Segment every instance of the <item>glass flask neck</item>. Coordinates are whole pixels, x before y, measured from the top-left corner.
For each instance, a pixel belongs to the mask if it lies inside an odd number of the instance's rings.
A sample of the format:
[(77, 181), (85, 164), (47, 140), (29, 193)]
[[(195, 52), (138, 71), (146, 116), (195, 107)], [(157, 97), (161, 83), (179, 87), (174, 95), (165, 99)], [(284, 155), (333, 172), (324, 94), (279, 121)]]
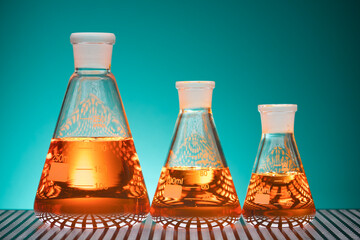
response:
[(76, 68), (70, 79), (56, 127), (54, 134), (54, 138), (72, 138), (112, 137), (131, 138), (131, 133), (128, 124), (124, 108), (115, 78), (109, 69), (101, 68)]
[(209, 108), (180, 108), (180, 110), (179, 114), (195, 114), (193, 115), (200, 114), (208, 113), (212, 114), (212, 110), (211, 107)]
[(211, 167), (218, 168), (227, 167), (226, 163), (220, 143), (216, 130), (211, 110), (211, 108), (187, 108), (185, 109), (180, 109), (177, 121), (172, 143), (166, 164), (166, 167), (181, 167), (185, 166), (190, 167)]
[(110, 69), (100, 68), (75, 68), (75, 73), (81, 75), (105, 75), (111, 73)]
[(296, 142), (293, 133), (263, 133), (259, 147), (258, 153), (253, 171), (257, 173), (269, 173), (273, 172), (276, 173), (299, 172), (303, 172), (303, 168), (301, 164), (301, 161)]

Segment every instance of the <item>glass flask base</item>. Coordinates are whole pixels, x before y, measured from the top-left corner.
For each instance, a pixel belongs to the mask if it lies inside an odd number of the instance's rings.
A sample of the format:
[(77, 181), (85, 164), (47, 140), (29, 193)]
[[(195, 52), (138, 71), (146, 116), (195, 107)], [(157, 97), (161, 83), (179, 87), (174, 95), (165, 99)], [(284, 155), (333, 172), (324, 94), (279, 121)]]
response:
[(228, 168), (211, 168), (189, 167), (173, 167), (169, 168), (163, 167), (158, 185), (150, 211), (154, 221), (166, 226), (181, 227), (196, 227), (209, 224), (220, 225), (224, 224), (227, 225), (235, 222), (240, 218), (241, 212), (241, 208), (236, 193), (230, 172)]
[(157, 217), (152, 217), (153, 221), (157, 223), (162, 225), (164, 227), (169, 227), (177, 229), (196, 229), (200, 230), (205, 228), (206, 229), (221, 228), (229, 225), (234, 224), (239, 220), (239, 216), (235, 217), (230, 216), (218, 217), (183, 217), (185, 218), (179, 217), (164, 217), (161, 216)]
[(271, 227), (293, 227), (302, 226), (312, 221), (314, 218), (316, 210), (314, 204), (306, 177), (304, 173), (293, 172), (283, 173), (277, 173), (270, 172), (266, 173), (253, 173), (250, 182), (245, 202), (243, 208), (243, 215), (246, 221), (256, 226)]
[(187, 207), (165, 208), (160, 208), (152, 207), (150, 212), (154, 221), (168, 227), (183, 228), (210, 228), (227, 226), (227, 225), (235, 223), (239, 220), (241, 211), (240, 204), (236, 206), (230, 206), (208, 207)]
[(149, 205), (146, 199), (125, 199), (103, 198), (72, 198), (70, 199), (47, 199), (45, 200), (37, 199), (35, 203), (35, 213), (38, 218), (45, 223), (51, 226), (74, 228), (88, 228), (92, 229), (97, 228), (103, 228), (133, 226), (134, 224), (142, 222), (147, 217), (149, 210)]
[(265, 210), (243, 210), (243, 216), (247, 223), (249, 223), (257, 227), (273, 227), (284, 228), (301, 227), (306, 225), (312, 221), (315, 217), (316, 212), (315, 208), (310, 208), (306, 209), (287, 209)]

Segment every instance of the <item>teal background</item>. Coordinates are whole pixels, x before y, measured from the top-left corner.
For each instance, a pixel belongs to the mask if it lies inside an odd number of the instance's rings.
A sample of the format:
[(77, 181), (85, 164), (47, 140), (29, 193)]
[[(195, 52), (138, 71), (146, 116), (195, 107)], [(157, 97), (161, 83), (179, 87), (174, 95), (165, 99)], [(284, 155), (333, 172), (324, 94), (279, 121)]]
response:
[(261, 125), (257, 105), (268, 103), (298, 103), (295, 125), (295, 135), (316, 206), (320, 208), (360, 208), (358, 185), (360, 181), (359, 130), (360, 113), (359, 109), (360, 53), (360, 1), (225, 1), (60, 1), (0, 1), (0, 165), (0, 209), (29, 209), (33, 207), (33, 202), (47, 152), (55, 126), (69, 78), (74, 69), (72, 47), (68, 39), (72, 32), (85, 31), (114, 32), (117, 38), (113, 53), (112, 70), (117, 80), (142, 166), (150, 198), (153, 197), (162, 166), (166, 158), (179, 108), (175, 81), (186, 80), (215, 80), (216, 84), (213, 97), (213, 113), (221, 142), (242, 205), (244, 200), (261, 135)]

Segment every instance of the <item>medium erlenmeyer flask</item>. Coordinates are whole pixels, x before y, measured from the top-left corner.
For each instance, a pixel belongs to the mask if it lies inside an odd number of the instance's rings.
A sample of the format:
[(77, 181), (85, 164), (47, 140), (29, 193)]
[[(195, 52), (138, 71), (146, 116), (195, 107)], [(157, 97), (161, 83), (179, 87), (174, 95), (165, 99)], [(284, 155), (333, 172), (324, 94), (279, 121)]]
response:
[(115, 34), (107, 33), (73, 33), (70, 38), (73, 45), (75, 64), (75, 71), (71, 77), (68, 86), (56, 127), (45, 162), (35, 200), (34, 209), (37, 216), (46, 223), (62, 227), (93, 228), (122, 227), (120, 226), (131, 225), (144, 219), (148, 213), (150, 208), (147, 191), (139, 162), (115, 78), (110, 71), (112, 47), (115, 42)]
[(215, 127), (211, 109), (212, 93), (215, 83), (211, 81), (189, 81), (187, 82), (177, 82), (176, 86), (179, 93), (180, 109), (170, 150), (165, 164), (163, 168), (153, 200), (150, 212), (155, 221), (167, 226), (192, 228), (203, 227), (223, 226), (237, 221), (241, 213), (241, 209), (231, 175), (224, 156)]
[(262, 136), (252, 175), (243, 208), (243, 215), (247, 222), (251, 223), (256, 226), (273, 227), (293, 227), (305, 225), (310, 222), (314, 217), (316, 212), (313, 200), (294, 137), (294, 119), (297, 105), (281, 104), (277, 105), (259, 105), (259, 112), (261, 113), (262, 129)]

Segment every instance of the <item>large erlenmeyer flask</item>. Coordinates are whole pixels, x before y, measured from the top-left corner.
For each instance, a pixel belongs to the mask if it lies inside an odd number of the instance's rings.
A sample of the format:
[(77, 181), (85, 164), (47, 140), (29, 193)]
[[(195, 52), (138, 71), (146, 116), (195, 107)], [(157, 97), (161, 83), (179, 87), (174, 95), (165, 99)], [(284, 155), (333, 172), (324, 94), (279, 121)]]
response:
[(237, 221), (241, 213), (241, 209), (231, 175), (224, 156), (215, 127), (211, 109), (212, 93), (215, 83), (211, 81), (189, 81), (187, 82), (177, 82), (176, 86), (179, 93), (180, 109), (170, 150), (165, 164), (162, 170), (150, 212), (155, 221), (167, 226), (192, 228), (223, 226)]
[(256, 226), (275, 227), (292, 227), (301, 226), (310, 222), (314, 217), (316, 212), (313, 200), (294, 137), (294, 119), (297, 105), (280, 104), (278, 105), (259, 105), (259, 112), (261, 113), (262, 129), (262, 136), (253, 171), (243, 209), (243, 215), (247, 222), (251, 223)]
[(75, 62), (75, 71), (70, 79), (56, 127), (46, 159), (36, 196), (34, 207), (36, 215), (44, 222), (62, 227), (95, 228), (120, 227), (142, 221), (148, 213), (150, 208), (147, 191), (139, 162), (115, 78), (110, 71), (112, 48), (115, 41), (115, 34), (105, 33), (73, 33), (70, 38), (73, 45)]

